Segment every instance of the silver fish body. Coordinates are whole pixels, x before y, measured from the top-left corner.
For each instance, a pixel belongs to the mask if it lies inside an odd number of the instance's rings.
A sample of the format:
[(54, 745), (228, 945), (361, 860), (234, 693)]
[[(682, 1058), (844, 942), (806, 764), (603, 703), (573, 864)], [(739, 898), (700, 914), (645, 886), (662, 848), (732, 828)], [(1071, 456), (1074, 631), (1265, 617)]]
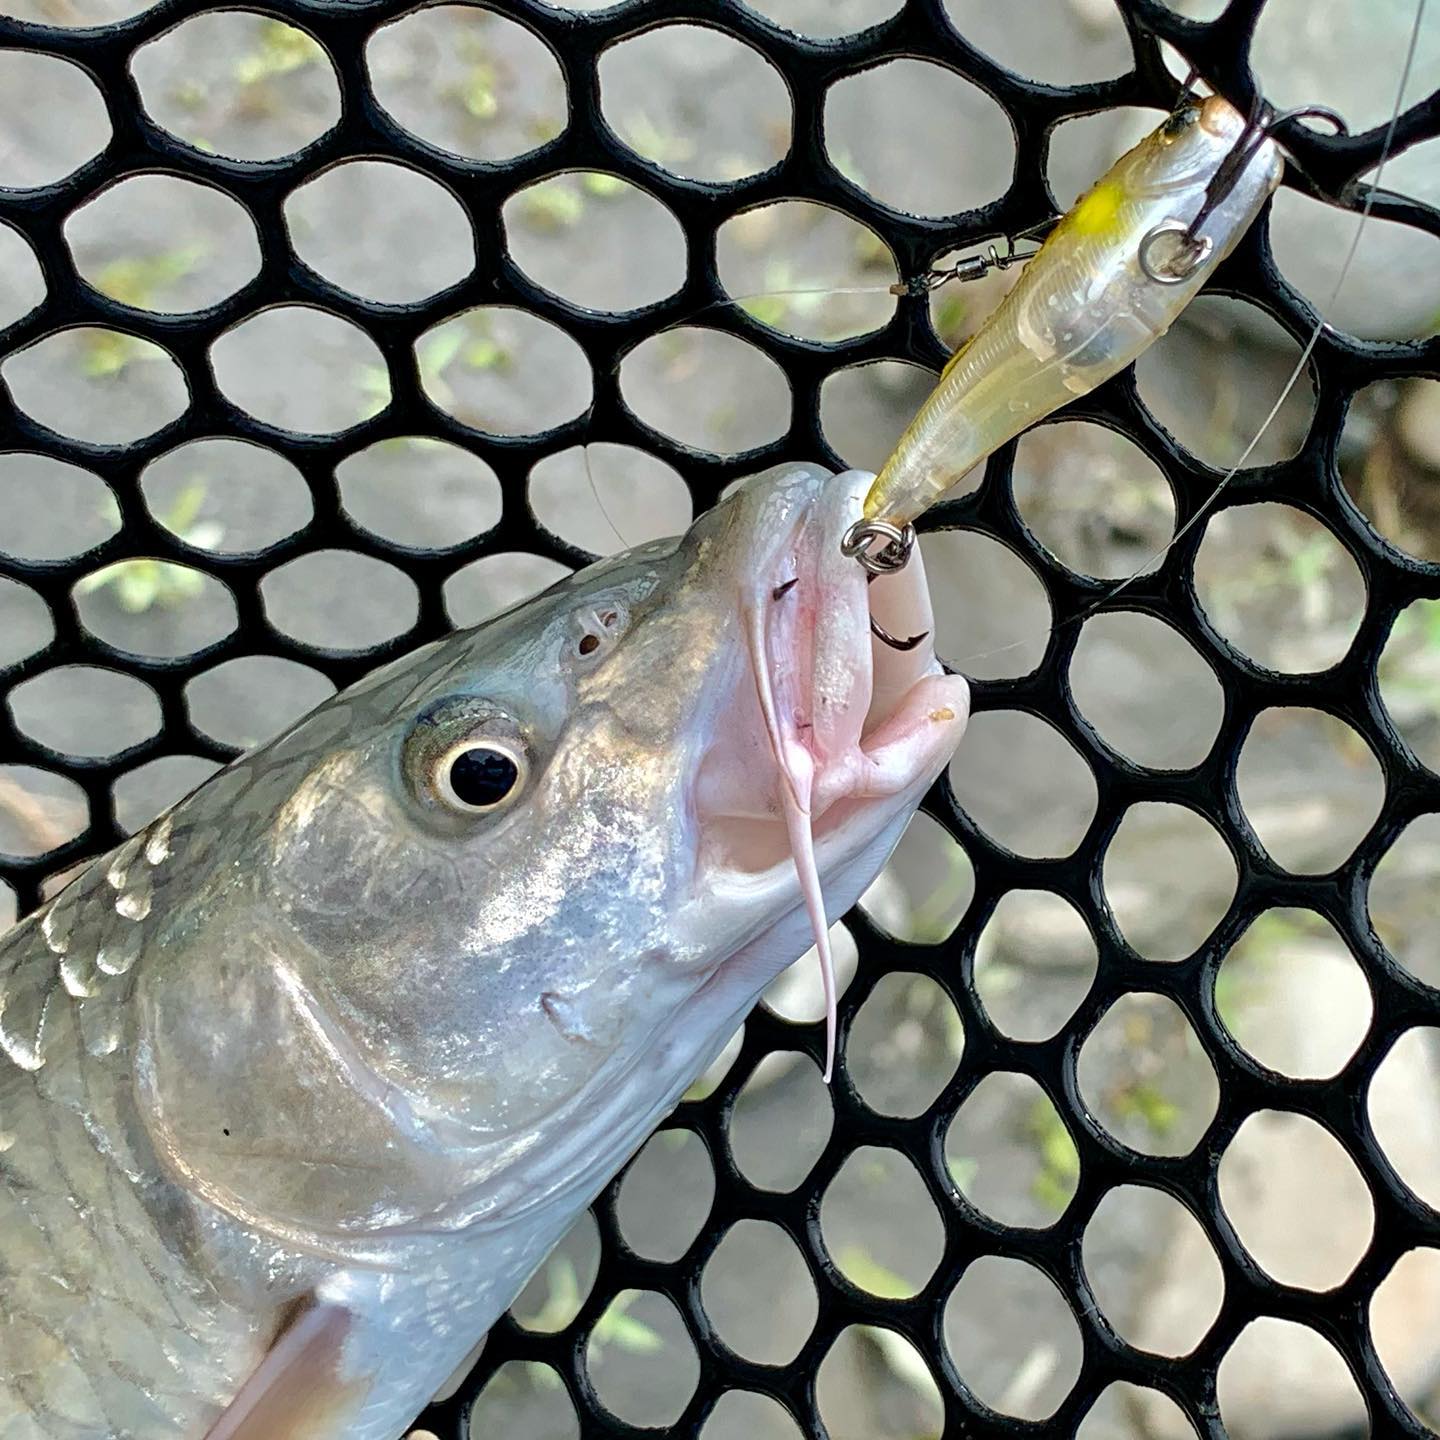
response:
[(0, 1440), (394, 1439), (473, 1347), (566, 1229), (719, 1050), (767, 983), (807, 949), (813, 927), (788, 834), (800, 814), (832, 918), (850, 906), (873, 878), (964, 729), (968, 694), (924, 646), (904, 655), (871, 646), (870, 615), (907, 634), (930, 625), (920, 568), (870, 586), (838, 550), (872, 476), (800, 470), (745, 486), (676, 541), (648, 545), (596, 565), (481, 628), (427, 646), (330, 700), (273, 743), (235, 762), (0, 940)]

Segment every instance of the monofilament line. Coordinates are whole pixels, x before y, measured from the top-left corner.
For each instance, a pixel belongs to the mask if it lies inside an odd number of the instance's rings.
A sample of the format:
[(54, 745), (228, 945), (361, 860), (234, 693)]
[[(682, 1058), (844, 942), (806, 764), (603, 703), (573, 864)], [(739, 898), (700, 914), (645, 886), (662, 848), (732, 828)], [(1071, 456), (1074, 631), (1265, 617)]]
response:
[[(1080, 614), (1051, 628), (1050, 633), (1087, 621), (1165, 557), (1200, 520), (1204, 518), (1262, 440), (1307, 367), (1310, 358), (1354, 262), (1392, 147), (1405, 93), (1412, 72), (1428, 0), (1418, 0), (1399, 81), (1374, 176), (1369, 187), (1337, 279), (1324, 306), (1317, 309), (1317, 319), (1290, 374), (1255, 435), (1191, 517), (1185, 521), (1164, 546)], [(960, 666), (995, 657), (1033, 642), (1034, 634), (987, 651), (969, 655), (951, 663)]]

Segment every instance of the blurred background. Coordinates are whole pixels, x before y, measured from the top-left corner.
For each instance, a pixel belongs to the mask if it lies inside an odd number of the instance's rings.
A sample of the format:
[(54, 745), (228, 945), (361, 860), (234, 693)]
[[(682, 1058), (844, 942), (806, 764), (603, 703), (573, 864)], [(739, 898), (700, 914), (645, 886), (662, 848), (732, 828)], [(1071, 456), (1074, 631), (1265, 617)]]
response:
[[(498, 6), (419, 9), (377, 33), (365, 56), (381, 103), (401, 126), (454, 154), (496, 160), (528, 151), (564, 128), (565, 89), (551, 53)], [(339, 101), (328, 57), (307, 35), (275, 19), (232, 11), (189, 20), (142, 49), (133, 68), (150, 116), (193, 146), (251, 160), (292, 153), (334, 123)], [(683, 176), (733, 179), (770, 166), (789, 147), (790, 107), (781, 79), (755, 51), (716, 32), (676, 23), (617, 45), (600, 64), (606, 118), (635, 150)], [(994, 200), (1010, 183), (1015, 143), (999, 105), (939, 65), (895, 61), (834, 86), (825, 111), (831, 158), (858, 185), (895, 207), (939, 216)], [(1282, 673), (1320, 670), (1345, 654), (1365, 608), (1359, 568), (1328, 530), (1284, 504), (1221, 512), (1207, 523), (1196, 578), (1208, 619), (1246, 655)], [(189, 181), (141, 174), (103, 192), (65, 222), (79, 273), (107, 295), (141, 309), (193, 312), (235, 292), (260, 266), (255, 229), (233, 199)], [(414, 301), (459, 281), (476, 263), (467, 218), (442, 186), (394, 163), (355, 160), (299, 186), (284, 203), (295, 251), (337, 285), (378, 301)], [(1321, 1290), (1342, 1281), (1369, 1242), (1370, 1199), (1342, 1148), (1312, 1123), (1270, 1112), (1247, 1121), (1221, 1163), (1222, 1202), (1253, 1256), (1276, 1279)], [(663, 203), (606, 173), (564, 173), (519, 191), (503, 209), (510, 254), (535, 282), (583, 306), (624, 310), (667, 296), (684, 278), (684, 236)], [(766, 326), (821, 340), (866, 333), (893, 313), (894, 261), (878, 234), (839, 213), (796, 200), (744, 211), (719, 230), (720, 272), (731, 294)], [(1334, 1076), (1366, 1033), (1370, 990), (1343, 941), (1311, 911), (1265, 913), (1225, 960), (1216, 997), (1224, 1023), (1255, 1058), (1292, 1077)], [(1075, 571), (1118, 580), (1152, 563), (1173, 532), (1173, 500), (1158, 467), (1126, 438), (1064, 419), (1026, 436), (1016, 459), (1016, 499), (1037, 540)], [(1323, 713), (1282, 708), (1262, 715), (1239, 760), (1241, 802), (1263, 845), (1288, 870), (1319, 874), (1343, 862), (1379, 813), (1380, 767), (1361, 737)], [(1138, 366), (1142, 400), (1188, 450), (1219, 468), (1239, 460), (1295, 368), (1300, 347), (1255, 306), (1203, 297)], [(1221, 719), (1222, 690), (1197, 651), (1164, 623), (1130, 612), (1087, 621), (1070, 674), (1080, 709), (1115, 749), (1146, 766), (1189, 767), (1207, 754)], [(1158, 1190), (1114, 1190), (1086, 1231), (1085, 1268), (1107, 1320), (1137, 1346), (1176, 1356), (1194, 1348), (1220, 1307), (1220, 1268), (1196, 1220)], [(1372, 220), (1337, 291), (1356, 219), (1284, 190), (1270, 224), (1280, 270), (1338, 326), (1367, 339), (1415, 339), (1440, 329), (1440, 249), (1433, 237)], [(559, 329), (513, 309), (479, 307), (433, 328), (417, 347), (425, 388), (441, 408), (489, 433), (527, 434), (584, 412), (590, 396), (589, 362)], [(389, 379), (373, 342), (346, 320), (294, 305), (258, 313), (223, 334), (212, 353), (222, 391), (251, 415), (302, 431), (339, 432), (385, 405)], [(1214, 1071), (1173, 1001), (1139, 993), (1116, 1004), (1084, 1044), (1079, 1073), (1086, 1104), (1113, 1134), (1143, 1154), (1185, 1154), (1207, 1126), (1218, 1100)], [(1058, 1290), (1024, 1262), (987, 1258), (967, 1271), (945, 1314), (950, 1356), (979, 1399), (1022, 1419), (1049, 1416), (1079, 1373), (1080, 1335)], [(642, 344), (621, 365), (624, 396), (648, 425), (695, 446), (729, 454), (772, 439), (789, 425), (789, 394), (772, 361), (699, 317)], [(1414, 12), (1412, 0), (1270, 0), (1253, 56), (1271, 101), (1333, 105), (1359, 130), (1390, 115)], [(158, 347), (112, 330), (85, 329), (52, 336), (3, 362), (0, 378), (20, 408), (70, 437), (123, 443), (151, 433), (185, 408), (179, 368)], [(1096, 782), (1069, 742), (1037, 718), (1006, 710), (978, 716), (951, 772), (962, 805), (987, 835), (1024, 856), (1069, 855), (1095, 813)], [(1135, 805), (1105, 857), (1105, 889), (1129, 943), (1160, 965), (1193, 953), (1230, 904), (1237, 872), (1217, 833), (1189, 810)], [(1035, 1082), (1003, 1072), (985, 1078), (948, 1128), (950, 1174), (970, 1205), (1010, 1225), (1050, 1225), (1075, 1189), (1076, 1147)], [(145, 469), (143, 497), (155, 521), (201, 551), (257, 552), (308, 522), (309, 490), (289, 462), (262, 448), (219, 437), (180, 446)], [(1341, 461), (1348, 494), (1380, 534), (1416, 560), (1440, 562), (1440, 382), (1374, 385), (1349, 411)], [(451, 444), (422, 436), (372, 445), (339, 465), (335, 480), (353, 522), (401, 548), (463, 544), (499, 518), (499, 480), (482, 460)], [(942, 656), (983, 679), (1027, 674), (1043, 651), (1050, 615), (1040, 582), (1011, 551), (975, 533), (926, 536)], [(1098, 962), (1093, 939), (1066, 901), (1040, 891), (1007, 894), (979, 936), (978, 986), (994, 1023), (1017, 1039), (1054, 1035), (1086, 992)], [(1363, 1404), (1338, 1355), (1314, 1333), (1276, 1320), (1251, 1325), (1220, 1369), (1221, 1413), (1235, 1440), (1297, 1440), (1363, 1424)], [(918, 1175), (898, 1151), (859, 1151), (824, 1196), (821, 1221), (830, 1251), (853, 1282), (883, 1296), (912, 1295), (935, 1270), (942, 1224)], [(592, 445), (547, 458), (528, 477), (540, 522), (596, 555), (684, 528), (691, 499), (669, 464), (626, 446)], [(960, 1017), (933, 981), (893, 974), (867, 1000), (849, 1040), (850, 1073), (874, 1109), (915, 1116), (930, 1104), (965, 1056)], [(201, 569), (141, 558), (89, 571), (73, 591), (85, 627), (136, 655), (185, 656), (235, 628), (230, 592)], [(279, 565), (261, 586), (269, 621), (301, 642), (358, 652), (410, 628), (418, 592), (400, 567), (333, 549)], [(704, 1275), (704, 1303), (723, 1340), (746, 1358), (784, 1364), (807, 1337), (817, 1302), (800, 1254), (778, 1228), (747, 1220), (730, 1231)], [(1021, 74), (1057, 85), (1128, 71), (1131, 51), (1111, 0), (946, 0), (971, 43)], [(62, 62), (0, 50), (0, 186), (59, 180), (104, 146), (109, 126), (90, 82)], [(821, 1367), (820, 1404), (833, 1440), (923, 1440), (941, 1429), (936, 1382), (918, 1353), (891, 1331), (852, 1329)], [(637, 1426), (671, 1422), (691, 1395), (698, 1364), (678, 1314), (657, 1294), (621, 1295), (594, 1332), (587, 1364), (605, 1405)], [(112, 756), (160, 728), (155, 693), (119, 671), (74, 665), (45, 670), (7, 693), (16, 726), (66, 756)], [(114, 496), (82, 468), (0, 452), (0, 552), (35, 562), (84, 556), (119, 528)], [(831, 1103), (810, 1060), (785, 1052), (764, 1061), (741, 1095), (731, 1142), (746, 1177), (771, 1189), (797, 1185), (830, 1133)], [(260, 744), (331, 691), (317, 669), (257, 652), (205, 671), (186, 690), (193, 725), (222, 745)], [(680, 1255), (708, 1213), (714, 1178), (699, 1137), (675, 1129), (653, 1138), (623, 1184), (620, 1220), (632, 1245), (656, 1260)], [(1440, 1207), (1440, 1083), (1435, 1032), (1413, 1031), (1388, 1057), (1367, 1099), (1373, 1125), (1408, 1185)], [(953, 932), (972, 895), (970, 860), (936, 823), (920, 816), (864, 905), (892, 934), (930, 942)], [(1440, 1251), (1412, 1251), (1380, 1289), (1370, 1319), (1386, 1371), (1416, 1411), (1440, 1421)], [(1428, 816), (1391, 848), (1370, 890), (1373, 925), (1402, 965), (1440, 986), (1440, 816)], [(835, 373), (822, 392), (824, 432), (849, 464), (876, 469), (933, 382), (927, 371), (890, 361)], [(1421, 760), (1440, 769), (1440, 601), (1402, 613), (1379, 664), (1385, 706)], [(85, 797), (58, 773), (0, 762), (0, 852), (39, 856), (85, 828)], [(545, 1440), (576, 1435), (576, 1416), (554, 1370), (516, 1363), (499, 1370), (478, 1407), (475, 1434)], [(544, 556), (507, 552), (458, 568), (444, 586), (448, 618), (466, 626), (551, 583), (562, 569)], [(1050, 186), (1064, 207), (1159, 116), (1113, 111), (1062, 125), (1053, 142)], [(595, 1273), (599, 1240), (586, 1216), (515, 1306), (523, 1325), (554, 1330), (571, 1320)], [(1159, 1393), (1114, 1385), (1083, 1423), (1083, 1440), (1169, 1440), (1192, 1432)], [(138, 827), (217, 767), (199, 756), (152, 760), (116, 781), (120, 825)], [(895, 0), (752, 0), (754, 9), (811, 37), (846, 35), (893, 12)], [(19, 581), (0, 579), (0, 667), (40, 650), (51, 635), (47, 607)], [(780, 1440), (798, 1432), (773, 1402), (735, 1392), (711, 1416), (705, 1440)], [(994, 309), (1016, 272), (934, 293), (935, 326), (957, 345)], [(45, 292), (28, 244), (0, 225), (0, 327), (24, 315)], [(0, 13), (69, 26), (104, 23), (145, 8), (141, 0), (7, 0)], [(1297, 452), (1315, 408), (1303, 378), (1246, 462), (1265, 465)], [(1385, 186), (1440, 202), (1438, 141), (1388, 165)], [(782, 1018), (818, 1018), (819, 982), (807, 958), (766, 997)], [(1431, 7), (1406, 102), (1440, 84), (1440, 15)], [(0, 882), (0, 928), (14, 919), (15, 896)]]

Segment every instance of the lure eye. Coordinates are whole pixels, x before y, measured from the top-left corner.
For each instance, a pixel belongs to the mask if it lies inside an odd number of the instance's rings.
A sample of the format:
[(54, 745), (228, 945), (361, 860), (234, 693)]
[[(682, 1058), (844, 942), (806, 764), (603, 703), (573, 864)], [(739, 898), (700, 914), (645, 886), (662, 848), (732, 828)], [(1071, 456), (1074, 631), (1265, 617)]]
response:
[(441, 756), (433, 777), (435, 793), (450, 809), (469, 814), (484, 814), (500, 808), (520, 790), (526, 769), (523, 758), (509, 747), (490, 740), (463, 743), (454, 747)]
[(1195, 124), (1201, 113), (1199, 105), (1187, 104), (1174, 111), (1161, 128), (1161, 137), (1168, 142), (1176, 139)]

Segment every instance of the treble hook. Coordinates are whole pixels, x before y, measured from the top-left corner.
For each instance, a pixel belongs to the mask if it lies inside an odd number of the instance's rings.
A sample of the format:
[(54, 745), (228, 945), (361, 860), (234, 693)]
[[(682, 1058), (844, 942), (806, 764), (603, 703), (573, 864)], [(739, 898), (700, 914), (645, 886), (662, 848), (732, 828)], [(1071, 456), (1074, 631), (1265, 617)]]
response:
[[(1199, 233), (1205, 222), (1229, 195), (1257, 151), (1268, 138), (1285, 149), (1288, 157), (1295, 158), (1275, 132), (1283, 124), (1305, 117), (1320, 119), (1331, 125), (1338, 136), (1350, 133), (1344, 119), (1333, 108), (1318, 104), (1295, 107), (1278, 113), (1257, 95), (1239, 137), (1224, 158), (1207, 185), (1200, 207), (1188, 223), (1172, 219), (1157, 224), (1141, 239), (1137, 259), (1146, 276), (1159, 284), (1181, 284), (1191, 278), (1213, 249), (1213, 240)], [(1197, 73), (1192, 69), (1178, 109), (1190, 100), (1189, 86)], [(1157, 260), (1157, 247), (1168, 241), (1168, 254)]]
[[(850, 526), (841, 540), (841, 554), (857, 560), (866, 572), (867, 585), (880, 576), (898, 571), (908, 563), (917, 540), (916, 532), (913, 525), (896, 526), (884, 521), (868, 521), (861, 519)], [(869, 624), (871, 633), (888, 647), (901, 652), (913, 650), (928, 637), (928, 631), (902, 639), (893, 636), (871, 616)], [(886, 542), (878, 549), (872, 550), (871, 545), (878, 540)]]
[(1340, 114), (1331, 107), (1319, 104), (1312, 104), (1293, 108), (1273, 114), (1267, 122), (1266, 127), (1269, 134), (1283, 147), (1286, 142), (1275, 134), (1279, 127), (1295, 120), (1309, 117), (1326, 121), (1333, 127), (1334, 133), (1338, 136), (1345, 136), (1349, 134), (1348, 124)]

